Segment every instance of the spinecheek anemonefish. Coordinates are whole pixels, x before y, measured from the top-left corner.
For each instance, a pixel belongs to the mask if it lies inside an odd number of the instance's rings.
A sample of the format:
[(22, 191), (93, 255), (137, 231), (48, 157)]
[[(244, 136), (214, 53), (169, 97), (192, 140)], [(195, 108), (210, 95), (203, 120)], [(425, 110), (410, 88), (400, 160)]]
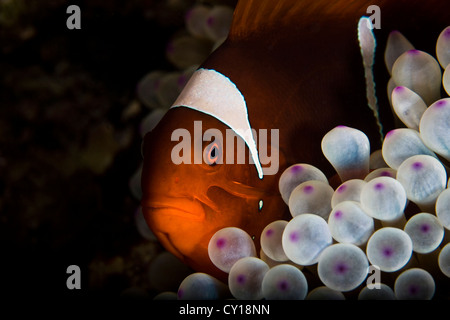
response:
[[(143, 147), (144, 164), (142, 175), (142, 206), (146, 221), (164, 247), (196, 270), (224, 279), (224, 274), (212, 264), (208, 256), (208, 243), (213, 234), (220, 229), (232, 226), (241, 228), (253, 237), (257, 249), (261, 232), (266, 225), (275, 220), (291, 218), (278, 190), (278, 180), (284, 169), (295, 163), (308, 163), (320, 168), (330, 179), (335, 173), (321, 151), (321, 138), (338, 124), (360, 129), (369, 137), (373, 151), (379, 149), (381, 139), (377, 122), (367, 103), (365, 78), (357, 30), (358, 22), (370, 5), (378, 5), (381, 11), (381, 28), (374, 30), (378, 43), (385, 43), (390, 30), (400, 30), (423, 50), (433, 53), (434, 39), (427, 39), (426, 35), (438, 34), (450, 23), (450, 4), (446, 1), (392, 0), (338, 0), (334, 1), (298, 0), (240, 0), (236, 7), (230, 32), (227, 39), (202, 65), (194, 74), (177, 100), (155, 128), (145, 136)], [(385, 90), (388, 81), (381, 53), (375, 58), (374, 73), (380, 107), (379, 113), (388, 129), (390, 118)], [(249, 129), (259, 133), (267, 130), (266, 154), (277, 154), (276, 174), (263, 174), (270, 164), (261, 164), (258, 154), (259, 145)], [(219, 132), (226, 138), (228, 129), (236, 133), (234, 139), (244, 141), (248, 156), (245, 163), (238, 164), (237, 142), (234, 149), (225, 148), (227, 141), (208, 137), (208, 132)], [(183, 156), (191, 160), (179, 163), (172, 157), (188, 131), (190, 148)], [(234, 159), (234, 163), (217, 160), (222, 159)], [(276, 139), (269, 133), (278, 131)], [(378, 45), (377, 52), (383, 52), (383, 47)]]

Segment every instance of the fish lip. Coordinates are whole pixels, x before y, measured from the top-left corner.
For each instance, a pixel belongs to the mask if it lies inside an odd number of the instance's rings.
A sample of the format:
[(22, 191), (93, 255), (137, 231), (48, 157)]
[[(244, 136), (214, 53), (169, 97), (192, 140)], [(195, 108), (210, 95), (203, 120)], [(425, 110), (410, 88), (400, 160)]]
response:
[(177, 249), (177, 246), (173, 243), (169, 234), (165, 232), (158, 232), (154, 234), (157, 235), (158, 239), (165, 244), (167, 250), (176, 256), (181, 260), (186, 263), (187, 259), (187, 258), (181, 251)]

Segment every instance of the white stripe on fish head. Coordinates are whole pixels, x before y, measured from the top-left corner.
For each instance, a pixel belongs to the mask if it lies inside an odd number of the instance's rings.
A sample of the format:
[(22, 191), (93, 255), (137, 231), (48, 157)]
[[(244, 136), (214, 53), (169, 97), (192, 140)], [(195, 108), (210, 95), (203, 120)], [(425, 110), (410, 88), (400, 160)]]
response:
[(192, 76), (174, 103), (171, 108), (178, 107), (187, 107), (205, 113), (214, 117), (229, 127), (239, 136), (244, 140), (248, 147), (257, 170), (259, 178), (263, 179), (263, 170), (258, 156), (258, 152), (249, 121), (247, 106), (244, 97), (233, 82), (229, 78), (214, 70), (206, 69), (203, 68), (196, 71)]

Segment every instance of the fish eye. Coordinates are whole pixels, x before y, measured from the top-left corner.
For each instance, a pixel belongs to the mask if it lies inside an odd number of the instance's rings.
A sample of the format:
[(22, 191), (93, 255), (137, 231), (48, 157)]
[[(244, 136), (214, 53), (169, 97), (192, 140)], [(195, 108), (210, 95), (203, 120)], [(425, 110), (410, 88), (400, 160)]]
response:
[(205, 147), (204, 152), (204, 159), (206, 163), (210, 166), (213, 166), (217, 164), (219, 160), (221, 151), (220, 148), (219, 144), (216, 142), (214, 142)]

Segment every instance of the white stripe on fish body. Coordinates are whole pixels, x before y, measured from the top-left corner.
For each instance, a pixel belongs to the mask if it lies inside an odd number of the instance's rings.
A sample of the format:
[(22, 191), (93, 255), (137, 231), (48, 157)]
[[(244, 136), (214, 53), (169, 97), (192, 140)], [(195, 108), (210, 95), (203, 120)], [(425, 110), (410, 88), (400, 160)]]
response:
[(245, 142), (249, 148), (252, 158), (257, 170), (259, 178), (263, 179), (263, 170), (258, 156), (258, 152), (249, 121), (247, 106), (244, 97), (233, 82), (229, 78), (214, 70), (206, 69), (203, 68), (196, 71), (192, 76), (174, 103), (171, 108), (178, 107), (187, 107), (205, 113), (214, 117), (228, 126), (240, 136)]

